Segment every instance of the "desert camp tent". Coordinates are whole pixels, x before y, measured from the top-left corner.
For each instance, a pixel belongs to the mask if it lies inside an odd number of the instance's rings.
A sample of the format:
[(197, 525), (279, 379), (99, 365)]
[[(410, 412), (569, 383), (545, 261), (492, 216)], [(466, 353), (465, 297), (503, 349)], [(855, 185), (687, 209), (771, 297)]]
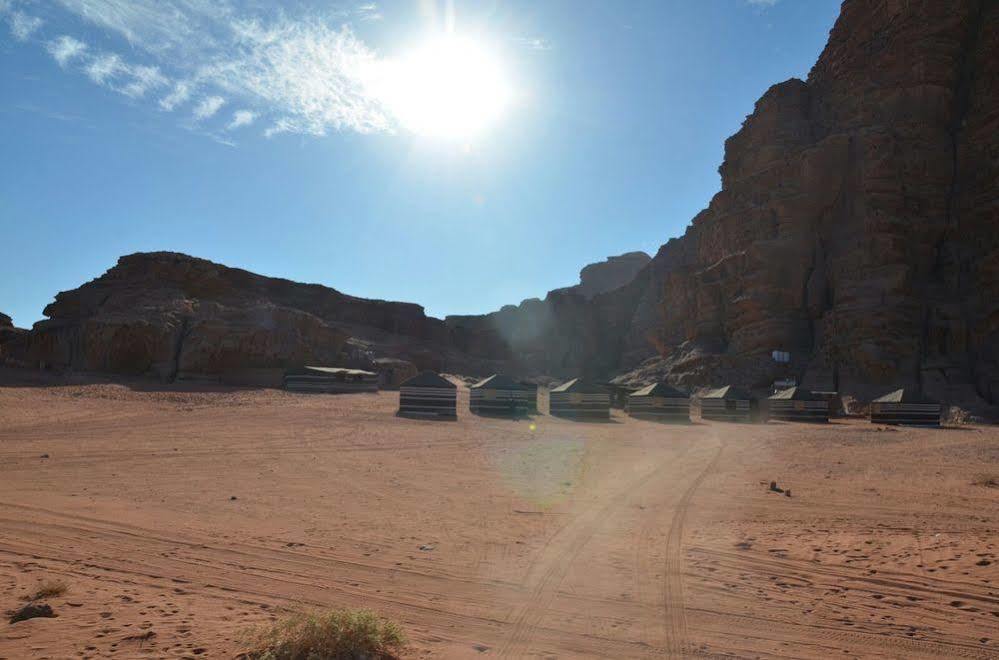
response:
[(734, 386), (727, 386), (708, 391), (698, 397), (700, 401), (702, 419), (733, 422), (752, 422), (759, 421), (759, 415), (758, 400), (746, 391)]
[(770, 418), (787, 421), (810, 422), (829, 422), (829, 400), (823, 396), (804, 388), (795, 386), (780, 391), (768, 398)]
[(494, 374), (470, 387), (470, 411), (477, 414), (516, 417), (526, 415), (529, 407), (529, 391), (527, 387), (504, 375)]
[(302, 368), (287, 372), (284, 378), (284, 386), (286, 390), (300, 392), (337, 393), (370, 392), (378, 392), (378, 373), (357, 369), (332, 367), (306, 366)]
[(525, 381), (520, 381), (520, 385), (524, 386), (527, 393), (528, 402), (527, 409), (529, 413), (537, 413), (538, 411), (537, 399), (538, 395), (538, 384)]
[(549, 400), (549, 411), (551, 415), (574, 418), (597, 418), (608, 419), (610, 415), (610, 399), (609, 394), (603, 386), (587, 381), (581, 378), (577, 378), (566, 382), (550, 391)]
[(871, 422), (892, 425), (935, 426), (940, 426), (941, 405), (936, 401), (911, 388), (903, 388), (887, 394), (872, 401), (870, 408)]
[(456, 419), (457, 387), (445, 378), (431, 371), (425, 371), (403, 382), (400, 386), (400, 406), (398, 412), (399, 416), (439, 419)]
[(627, 413), (633, 417), (657, 421), (686, 423), (690, 421), (689, 413), (690, 401), (687, 395), (664, 382), (649, 385), (630, 394), (627, 403)]
[(628, 404), (628, 397), (640, 388), (611, 381), (603, 385), (607, 390), (610, 397), (611, 406), (615, 408), (626, 409)]

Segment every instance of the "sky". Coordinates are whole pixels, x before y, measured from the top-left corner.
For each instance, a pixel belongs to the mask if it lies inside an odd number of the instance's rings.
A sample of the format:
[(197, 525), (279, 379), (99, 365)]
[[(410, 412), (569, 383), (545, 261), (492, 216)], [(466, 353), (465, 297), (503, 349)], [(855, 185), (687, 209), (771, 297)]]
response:
[(769, 86), (792, 77), (805, 77), (824, 45), (839, 10), (839, 0), (548, 0), (544, 2), (415, 0), (349, 2), (230, 0), (0, 0), (0, 310), (29, 328), (56, 294), (102, 275), (122, 255), (143, 251), (177, 251), (271, 276), (327, 285), (350, 295), (420, 303), (430, 315), (485, 313), (578, 281), (579, 268), (615, 254), (641, 249), (653, 255), (670, 237), (678, 236), (719, 189), (723, 145)]

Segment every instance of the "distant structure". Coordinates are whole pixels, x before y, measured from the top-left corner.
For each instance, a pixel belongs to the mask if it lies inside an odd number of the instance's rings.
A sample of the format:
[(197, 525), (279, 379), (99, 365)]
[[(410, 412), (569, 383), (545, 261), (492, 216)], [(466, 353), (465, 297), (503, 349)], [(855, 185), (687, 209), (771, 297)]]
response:
[(709, 420), (746, 423), (760, 421), (759, 401), (748, 392), (735, 386), (725, 386), (717, 389), (710, 390), (699, 396), (702, 419)]
[(529, 404), (529, 391), (526, 386), (506, 376), (498, 374), (493, 375), (475, 384), (470, 387), (470, 409), (474, 414), (513, 417), (520, 417), (527, 415)]
[(537, 400), (539, 387), (537, 383), (533, 383), (526, 381), (520, 381), (520, 383), (526, 390), (528, 399), (527, 408), (528, 413), (535, 414), (538, 412), (538, 407)]
[(660, 382), (649, 385), (630, 394), (627, 403), (627, 411), (629, 415), (636, 418), (657, 421), (679, 423), (690, 423), (690, 399), (686, 394), (664, 382)]
[(928, 426), (939, 426), (942, 409), (940, 403), (911, 388), (902, 388), (873, 400), (870, 407), (871, 422), (876, 424), (897, 425)]
[(789, 387), (771, 396), (768, 400), (770, 418), (786, 421), (828, 423), (830, 410), (828, 398), (804, 388), (800, 387)]
[(400, 386), (400, 404), (398, 416), (409, 417), (453, 420), (457, 418), (456, 410), (457, 406), (457, 387), (452, 383), (438, 374), (431, 371), (425, 371), (404, 382)]
[(585, 380), (581, 378), (575, 378), (551, 390), (549, 396), (549, 411), (551, 415), (556, 416), (581, 419), (610, 419), (610, 395), (603, 386)]
[(285, 390), (300, 392), (334, 393), (377, 392), (379, 388), (378, 373), (356, 369), (333, 367), (306, 366), (300, 369), (287, 372), (284, 378), (284, 386)]
[(623, 409), (627, 408), (629, 395), (642, 388), (611, 382), (603, 384), (607, 390), (610, 397), (611, 407)]

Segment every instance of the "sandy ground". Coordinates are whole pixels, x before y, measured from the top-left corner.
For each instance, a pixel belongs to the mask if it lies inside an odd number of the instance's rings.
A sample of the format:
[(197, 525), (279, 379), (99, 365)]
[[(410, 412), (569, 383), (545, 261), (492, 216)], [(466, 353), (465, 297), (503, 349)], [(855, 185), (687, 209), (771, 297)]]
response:
[[(397, 394), (330, 396), (239, 390), (203, 392), (106, 384), (44, 386), (14, 382), (5, 371), (0, 380), (0, 610), (12, 609), (45, 578), (64, 579), (68, 593), (49, 600), (58, 617), (0, 625), (0, 658), (232, 657), (239, 653), (244, 630), (300, 606), (366, 606), (401, 621), (411, 639), (410, 657), (896, 657), (999, 658), (999, 489), (974, 483), (999, 474), (999, 429), (883, 430), (857, 419), (816, 427), (798, 424), (661, 426), (615, 414), (611, 423), (575, 423), (538, 415), (532, 422), (479, 419), (468, 414), (465, 390), (456, 423), (396, 419)], [(792, 490), (792, 498), (766, 491), (771, 479)]]

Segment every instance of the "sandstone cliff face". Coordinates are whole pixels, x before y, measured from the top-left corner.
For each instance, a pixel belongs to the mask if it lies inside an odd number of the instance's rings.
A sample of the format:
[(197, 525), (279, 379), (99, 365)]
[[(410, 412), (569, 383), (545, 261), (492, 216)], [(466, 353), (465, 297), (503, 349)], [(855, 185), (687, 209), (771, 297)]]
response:
[(794, 361), (790, 371), (812, 385), (871, 391), (898, 383), (922, 384), (944, 399), (976, 393), (991, 400), (995, 395), (996, 299), (982, 294), (997, 285), (987, 266), (995, 257), (996, 196), (995, 157), (997, 147), (995, 69), (997, 3), (967, 2), (846, 2), (825, 50), (806, 82), (792, 80), (773, 87), (763, 96), (741, 130), (727, 141), (721, 190), (680, 241), (663, 247), (655, 261), (652, 287), (663, 322), (655, 328), (661, 353), (674, 360), (681, 376), (687, 356), (699, 351), (697, 371), (715, 355), (718, 368), (735, 365), (748, 385), (759, 385), (786, 370), (765, 360), (771, 350), (791, 351)]
[[(806, 81), (792, 79), (767, 90), (739, 132), (726, 141), (721, 190), (681, 237), (668, 242), (634, 280), (616, 292), (592, 298), (551, 295), (486, 317), (454, 319), (454, 324), (495, 330), (527, 361), (557, 371), (589, 371), (609, 375), (655, 355), (669, 378), (687, 386), (728, 383), (762, 387), (776, 378), (792, 375), (815, 387), (836, 388), (865, 395), (899, 384), (922, 384), (932, 394), (949, 400), (973, 396), (999, 401), (999, 123), (999, 3), (976, 0), (846, 0), (827, 46)], [(773, 349), (792, 353), (791, 365), (777, 365), (769, 358)]]
[[(478, 316), (450, 316), (446, 318), (456, 348), (472, 357), (500, 356), (511, 359), (506, 368), (529, 375), (553, 375), (562, 377), (579, 374), (599, 375), (616, 368), (621, 359), (616, 344), (627, 330), (620, 321), (629, 319), (636, 304), (632, 283), (652, 260), (645, 252), (631, 252), (582, 268), (579, 285), (550, 291), (544, 300), (528, 298), (518, 306), (509, 305), (494, 313)], [(646, 357), (650, 351), (649, 342), (637, 342), (640, 357)]]
[(609, 257), (605, 261), (587, 265), (580, 272), (580, 283), (571, 287), (553, 290), (555, 292), (565, 294), (577, 294), (591, 300), (596, 295), (616, 290), (632, 281), (643, 268), (651, 261), (651, 257), (644, 252), (638, 251)]
[(169, 380), (177, 377), (228, 376), (235, 382), (252, 381), (254, 370), (279, 370), (308, 363), (333, 364), (345, 361), (345, 343), (361, 328), (374, 340), (365, 344), (367, 348), (389, 338), (439, 360), (449, 335), (442, 321), (426, 317), (419, 305), (354, 298), (322, 286), (266, 277), (176, 253), (151, 253), (123, 256), (116, 266), (99, 278), (75, 290), (62, 293), (44, 310), (49, 319), (38, 323), (18, 348), (18, 358), (29, 364), (126, 374), (149, 375)]
[(0, 359), (5, 358), (5, 353), (3, 345), (16, 339), (21, 337), (25, 331), (14, 326), (11, 317), (0, 312)]

